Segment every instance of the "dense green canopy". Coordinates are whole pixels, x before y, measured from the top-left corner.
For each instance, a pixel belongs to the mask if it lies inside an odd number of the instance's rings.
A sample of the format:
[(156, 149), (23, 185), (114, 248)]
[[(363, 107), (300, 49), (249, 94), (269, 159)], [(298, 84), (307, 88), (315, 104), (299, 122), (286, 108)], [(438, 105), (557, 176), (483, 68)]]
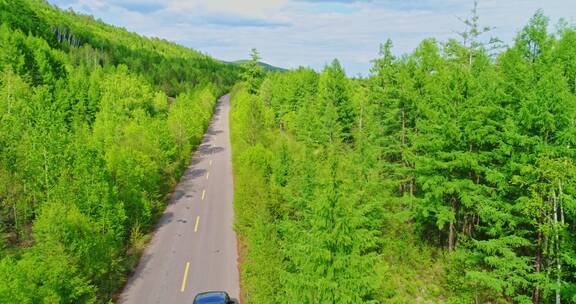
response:
[(306, 69), (266, 75), (259, 90), (252, 89), (253, 79), (247, 79), (249, 89), (240, 86), (234, 91), (232, 121), (236, 191), (237, 227), (243, 243), (242, 272), (244, 301), (253, 303), (343, 303), (576, 303), (576, 68), (576, 29), (564, 26), (552, 35), (548, 29), (548, 19), (539, 11), (519, 33), (513, 45), (493, 54), (489, 45), (480, 44), (476, 15), (463, 34), (468, 42), (425, 40), (410, 54), (395, 58), (390, 40), (382, 45), (380, 58), (375, 60), (370, 78), (349, 80), (336, 60), (319, 73)]
[(190, 159), (190, 152), (200, 141), (211, 116), (216, 98), (231, 86), (239, 74), (239, 68), (219, 62), (195, 51), (162, 40), (145, 38), (70, 11), (64, 12), (41, 1), (25, 0), (0, 0), (0, 303), (80, 303), (107, 302), (122, 284), (139, 256), (146, 239), (145, 235), (152, 227), (165, 202), (164, 196), (178, 179)]

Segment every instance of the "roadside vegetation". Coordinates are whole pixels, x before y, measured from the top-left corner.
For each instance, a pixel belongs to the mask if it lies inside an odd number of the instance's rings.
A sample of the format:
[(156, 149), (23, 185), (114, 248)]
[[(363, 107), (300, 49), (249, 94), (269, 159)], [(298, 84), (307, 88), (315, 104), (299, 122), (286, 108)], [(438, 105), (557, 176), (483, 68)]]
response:
[(238, 73), (238, 68), (221, 63), (203, 54), (162, 40), (144, 38), (86, 16), (58, 9), (38, 0), (0, 0), (0, 303), (107, 303), (122, 284), (137, 260), (157, 216), (164, 209), (165, 197), (179, 178), (190, 159), (191, 151), (199, 142), (211, 117), (215, 100), (232, 85)]
[(261, 73), (256, 52), (243, 83), (233, 89), (231, 121), (235, 183), (236, 228), (240, 238), (242, 291), (246, 303), (576, 303), (576, 149), (576, 30), (562, 22), (552, 33), (548, 19), (538, 11), (510, 46), (494, 50), (495, 43), (482, 44), (479, 36), (487, 29), (480, 28), (475, 14), (465, 22), (467, 28), (461, 35), (463, 42), (426, 39), (411, 53), (397, 58), (391, 52), (392, 42), (383, 43), (369, 78), (349, 79), (336, 59), (320, 73), (304, 68), (284, 73)]

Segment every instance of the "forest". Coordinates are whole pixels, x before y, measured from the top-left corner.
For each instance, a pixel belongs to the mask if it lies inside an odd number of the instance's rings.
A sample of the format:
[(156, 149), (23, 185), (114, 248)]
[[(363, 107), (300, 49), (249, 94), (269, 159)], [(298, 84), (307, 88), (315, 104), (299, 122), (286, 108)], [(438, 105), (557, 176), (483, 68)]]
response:
[(155, 221), (164, 209), (166, 197), (190, 161), (192, 151), (199, 143), (209, 122), (217, 97), (227, 91), (238, 78), (239, 68), (218, 61), (208, 56), (160, 39), (142, 37), (123, 29), (110, 26), (92, 17), (58, 9), (42, 0), (0, 0), (0, 303), (107, 303), (122, 285), (137, 261)]
[(384, 41), (367, 77), (349, 78), (337, 59), (318, 71), (309, 68), (265, 71), (257, 51), (240, 67), (161, 39), (144, 37), (70, 10), (64, 11), (41, 0), (0, 0), (0, 303), (113, 303), (139, 258), (175, 184), (179, 180), (209, 124), (217, 97), (231, 91), (231, 138), (233, 150), (235, 229), (239, 239), (242, 302), (247, 303), (453, 303), (576, 303), (576, 43), (576, 28), (563, 21), (555, 25), (539, 10), (508, 45), (484, 38), (489, 28), (479, 27), (476, 11), (464, 23), (465, 28), (454, 40), (425, 39), (410, 54), (394, 55), (392, 40)]
[(476, 14), (465, 20), (466, 28), (458, 38), (445, 41), (426, 39), (410, 54), (394, 56), (391, 41), (383, 43), (368, 78), (349, 79), (337, 59), (318, 72), (304, 67), (284, 73), (264, 73), (257, 65), (258, 53), (254, 52), (252, 64), (243, 75), (245, 81), (233, 87), (231, 127), (235, 181), (236, 228), (240, 238), (242, 294), (245, 303), (576, 303), (576, 78), (576, 29), (562, 21), (553, 31), (548, 18), (539, 10), (508, 47), (484, 41)]

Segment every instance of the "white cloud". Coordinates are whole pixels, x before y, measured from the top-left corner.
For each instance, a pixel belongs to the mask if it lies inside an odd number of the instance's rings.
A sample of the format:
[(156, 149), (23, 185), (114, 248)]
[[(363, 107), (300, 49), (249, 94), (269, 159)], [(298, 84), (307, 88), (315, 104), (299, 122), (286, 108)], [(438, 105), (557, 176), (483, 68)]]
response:
[(219, 13), (236, 14), (244, 16), (257, 17), (264, 17), (268, 14), (272, 13), (282, 7), (289, 0), (244, 0), (240, 1), (220, 0), (207, 0), (185, 1), (180, 1), (172, 0), (167, 2), (167, 6), (170, 11), (177, 12), (192, 12), (199, 11), (213, 13)]

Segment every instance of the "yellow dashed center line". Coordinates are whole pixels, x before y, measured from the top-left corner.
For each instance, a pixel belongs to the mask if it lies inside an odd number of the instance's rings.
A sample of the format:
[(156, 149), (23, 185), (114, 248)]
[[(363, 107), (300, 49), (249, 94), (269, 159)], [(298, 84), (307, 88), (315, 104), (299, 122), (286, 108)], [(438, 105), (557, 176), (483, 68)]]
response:
[(197, 216), (196, 218), (195, 229), (194, 227), (194, 232), (197, 232), (199, 223), (199, 216)]
[(203, 190), (202, 194), (202, 198), (200, 199), (204, 200), (205, 198), (206, 190)]
[(213, 160), (210, 160), (209, 163), (210, 166), (212, 166)]
[(206, 174), (206, 179), (208, 179), (210, 174), (209, 170)]
[(187, 278), (190, 264), (191, 263), (187, 262), (185, 268), (185, 270), (183, 275), (181, 287), (180, 291), (183, 292), (184, 292), (186, 285)]

